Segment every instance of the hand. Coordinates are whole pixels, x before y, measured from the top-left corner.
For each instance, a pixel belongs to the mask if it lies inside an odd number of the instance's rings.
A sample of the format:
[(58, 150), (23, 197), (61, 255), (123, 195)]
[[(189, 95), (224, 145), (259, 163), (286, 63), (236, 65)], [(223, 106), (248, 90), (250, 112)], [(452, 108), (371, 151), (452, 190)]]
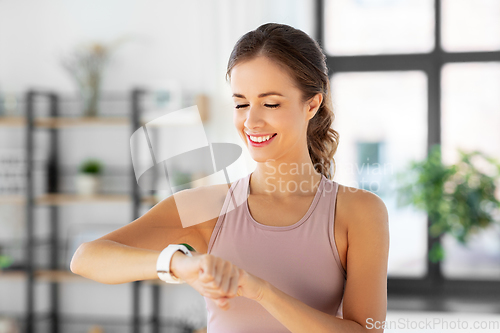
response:
[(240, 280), (238, 289), (237, 296), (242, 296), (254, 300), (258, 302), (262, 300), (266, 289), (270, 286), (268, 282), (240, 268)]
[(243, 271), (229, 261), (223, 259), (209, 254), (200, 254), (192, 251), (192, 257), (187, 256), (179, 251), (174, 253), (171, 263), (171, 270), (173, 274), (183, 280), (195, 289), (203, 296), (213, 299), (218, 306), (225, 310), (229, 309), (229, 304), (228, 299), (237, 296), (238, 287), (240, 280), (240, 275)]

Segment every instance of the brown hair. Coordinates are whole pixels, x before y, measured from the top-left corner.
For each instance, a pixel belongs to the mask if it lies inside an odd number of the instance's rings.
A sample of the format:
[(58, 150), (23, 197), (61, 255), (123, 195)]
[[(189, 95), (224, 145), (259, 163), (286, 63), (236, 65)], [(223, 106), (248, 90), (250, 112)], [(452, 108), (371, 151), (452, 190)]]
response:
[[(309, 120), (307, 131), (307, 143), (309, 154), (315, 169), (327, 178), (332, 179), (335, 172), (335, 162), (333, 158), (338, 146), (339, 134), (331, 126), (334, 119), (330, 88), (330, 84), (326, 62), (326, 58), (318, 43), (304, 32), (284, 24), (272, 23), (266, 23), (247, 33), (238, 40), (231, 53), (227, 68), (226, 79), (230, 78), (230, 72), (237, 63), (262, 55), (266, 56), (285, 69), (292, 77), (302, 92), (302, 101), (305, 102), (320, 92), (323, 96), (323, 101), (314, 117)], [(334, 172), (330, 172), (332, 165)]]

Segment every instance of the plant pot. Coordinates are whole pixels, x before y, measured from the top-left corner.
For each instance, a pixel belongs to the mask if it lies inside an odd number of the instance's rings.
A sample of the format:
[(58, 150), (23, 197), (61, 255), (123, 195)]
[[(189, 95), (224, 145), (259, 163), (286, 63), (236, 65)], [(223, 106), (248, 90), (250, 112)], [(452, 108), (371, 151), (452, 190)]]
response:
[(97, 194), (100, 188), (100, 177), (96, 175), (90, 174), (84, 174), (82, 173), (77, 175), (76, 182), (76, 190), (78, 194), (85, 195), (93, 195)]

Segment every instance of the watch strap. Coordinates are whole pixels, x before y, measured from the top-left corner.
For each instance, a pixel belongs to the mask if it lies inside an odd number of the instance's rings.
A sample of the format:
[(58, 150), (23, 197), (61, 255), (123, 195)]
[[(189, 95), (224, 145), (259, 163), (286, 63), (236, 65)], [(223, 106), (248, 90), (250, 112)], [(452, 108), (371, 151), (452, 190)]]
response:
[(191, 252), (189, 250), (186, 246), (179, 244), (169, 244), (166, 248), (162, 250), (158, 258), (156, 267), (158, 276), (160, 279), (168, 283), (179, 284), (185, 282), (171, 274), (170, 267), (172, 257), (175, 252), (180, 251), (184, 253), (185, 255), (192, 256)]

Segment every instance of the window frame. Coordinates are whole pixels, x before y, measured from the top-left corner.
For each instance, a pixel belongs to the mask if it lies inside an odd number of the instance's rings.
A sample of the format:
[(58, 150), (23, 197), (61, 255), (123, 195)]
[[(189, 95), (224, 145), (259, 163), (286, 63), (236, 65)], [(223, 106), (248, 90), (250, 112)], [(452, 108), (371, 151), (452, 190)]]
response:
[[(434, 8), (435, 12), (434, 49), (428, 53), (385, 54), (379, 55), (355, 55), (339, 56), (329, 55), (324, 48), (324, 30), (325, 0), (316, 0), (316, 7), (315, 16), (316, 22), (315, 29), (316, 39), (325, 54), (330, 78), (337, 73), (343, 72), (404, 71), (419, 70), (424, 72), (427, 76), (428, 116), (427, 125), (428, 129), (427, 146), (427, 154), (433, 144), (441, 144), (441, 74), (443, 66), (450, 63), (483, 62), (500, 62), (500, 51), (454, 52), (448, 52), (443, 49), (441, 43), (441, 0), (434, 0)], [(429, 260), (428, 254), (434, 243), (441, 243), (441, 237), (436, 238), (430, 235), (427, 227), (427, 274), (422, 278), (388, 277), (388, 295), (409, 296), (489, 296), (500, 297), (500, 280), (472, 279), (450, 279), (443, 275), (441, 262), (434, 263)], [(430, 227), (430, 221), (427, 216), (427, 226)]]

